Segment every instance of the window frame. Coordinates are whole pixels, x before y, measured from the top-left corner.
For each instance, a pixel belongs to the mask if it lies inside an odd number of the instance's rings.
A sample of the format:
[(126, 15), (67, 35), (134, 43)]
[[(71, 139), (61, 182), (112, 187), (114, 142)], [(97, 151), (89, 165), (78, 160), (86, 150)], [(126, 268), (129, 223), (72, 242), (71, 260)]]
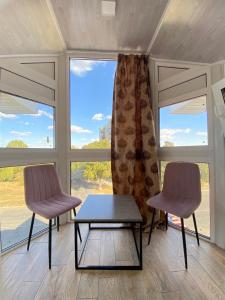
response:
[[(57, 56), (43, 56), (25, 57), (21, 56), (13, 59), (13, 64), (11, 60), (5, 60), (5, 58), (0, 58), (0, 68), (13, 73), (30, 81), (54, 90), (54, 99), (50, 99), (11, 85), (0, 82), (0, 89), (2, 92), (17, 96), (32, 101), (53, 107), (54, 113), (54, 124), (55, 128), (54, 139), (54, 148), (0, 148), (0, 167), (9, 167), (53, 163), (55, 164), (62, 182), (63, 177), (60, 168), (61, 164), (58, 155), (59, 151), (59, 147), (61, 143), (62, 135), (59, 131), (60, 124), (61, 122), (59, 109), (61, 108), (60, 105), (63, 101), (59, 101), (59, 96), (61, 96), (59, 85), (59, 74), (58, 70), (60, 66), (59, 59)], [(54, 63), (54, 79), (46, 76), (38, 72), (34, 71), (28, 67), (23, 65), (27, 63)], [(4, 251), (6, 253), (11, 250), (26, 243), (27, 239), (26, 239)], [(38, 232), (35, 236), (35, 237), (39, 236)], [(45, 231), (41, 233), (42, 235)], [(1, 251), (0, 255), (2, 255)]]
[(68, 181), (68, 189), (70, 192), (70, 164), (73, 162), (78, 162), (111, 161), (111, 149), (71, 149), (71, 132), (70, 127), (71, 123), (70, 94), (70, 60), (75, 59), (99, 60), (112, 60), (117, 61), (117, 53), (109, 53), (87, 52), (75, 52), (77, 51), (67, 54), (67, 130), (67, 149), (68, 153), (67, 164), (68, 172), (69, 176)]
[[(33, 160), (29, 162), (27, 159), (26, 163), (24, 163), (21, 161), (20, 163), (14, 162), (11, 161), (11, 162), (7, 164), (7, 162), (3, 165), (4, 164), (0, 164), (0, 168), (15, 167), (20, 167), (33, 166), (45, 164), (54, 164), (56, 167), (56, 163), (53, 159), (53, 161), (51, 161), (47, 159), (45, 161), (42, 159), (34, 162)], [(12, 250), (25, 244), (28, 240), (28, 234), (25, 238), (3, 249), (2, 248), (1, 240), (0, 243), (0, 255), (7, 253)], [(46, 233), (47, 233), (49, 228), (47, 227), (33, 234), (32, 232), (32, 239), (41, 236)], [(53, 219), (53, 223), (52, 225), (54, 229), (56, 226), (56, 218)], [(32, 218), (32, 211), (30, 211), (30, 215)], [(1, 227), (0, 229), (0, 240), (1, 238)], [(30, 225), (28, 225), (28, 230), (30, 227)]]
[[(206, 65), (188, 64), (161, 61), (159, 60), (155, 60), (154, 65), (154, 80), (153, 97), (154, 95), (153, 111), (156, 122), (156, 133), (157, 145), (159, 161), (176, 161), (180, 160), (199, 163), (207, 163), (209, 168), (210, 204), (210, 235), (209, 240), (214, 243), (215, 239), (215, 216), (214, 218), (215, 210), (214, 205), (215, 199), (214, 152), (213, 129), (213, 110), (211, 84), (210, 67)], [(206, 96), (207, 121), (208, 139), (208, 145), (200, 146), (187, 146), (165, 147), (160, 147), (160, 129), (159, 108), (185, 101), (202, 95)], [(191, 79), (197, 78), (202, 75), (206, 75), (206, 88), (201, 88), (185, 94), (174, 97), (174, 98), (165, 100), (160, 102), (159, 99), (159, 94), (160, 90), (181, 84)], [(182, 68), (186, 68), (187, 70), (162, 81), (159, 83), (159, 67)]]
[[(66, 96), (67, 116), (66, 120), (67, 120), (66, 128), (67, 128), (67, 171), (67, 190), (71, 195), (71, 164), (74, 162), (98, 162), (111, 161), (111, 149), (71, 149), (71, 116), (70, 93), (70, 62), (72, 59), (97, 60), (102, 60), (111, 61), (109, 60), (118, 61), (118, 53), (94, 52), (89, 51), (89, 52), (72, 51), (72, 52), (67, 53), (66, 60)], [(67, 220), (68, 222), (72, 221), (72, 214), (68, 212), (68, 216)]]
[(67, 87), (68, 93), (68, 102), (67, 104), (69, 113), (68, 116), (69, 124), (67, 125), (69, 129), (68, 139), (69, 141), (69, 152), (74, 153), (76, 153), (78, 157), (88, 157), (92, 157), (93, 154), (93, 158), (97, 157), (99, 156), (100, 160), (102, 155), (103, 157), (107, 154), (107, 158), (109, 153), (111, 153), (111, 149), (72, 149), (71, 140), (71, 127), (70, 129), (71, 123), (71, 117), (70, 88), (71, 83), (70, 80), (70, 64), (71, 60), (89, 60), (98, 61), (96, 60), (105, 61), (117, 61), (117, 56), (110, 54), (108, 55), (103, 53), (101, 54), (97, 53), (93, 54), (89, 53), (83, 53), (85, 54), (79, 53), (81, 54), (77, 54), (74, 56), (69, 56), (68, 59), (68, 63), (69, 67), (67, 71), (68, 77), (68, 83)]
[[(28, 151), (26, 152), (35, 151), (47, 151), (54, 151), (56, 148), (57, 139), (56, 138), (56, 109), (57, 105), (55, 102), (55, 100), (48, 100), (44, 101), (44, 99), (41, 101), (37, 101), (37, 99), (30, 98), (26, 98), (20, 95), (14, 93), (10, 93), (2, 90), (0, 90), (0, 93), (2, 93), (14, 96), (25, 100), (33, 102), (38, 104), (42, 104), (52, 108), (53, 110), (53, 145), (55, 145), (51, 148), (36, 148), (32, 147), (26, 148), (14, 148), (0, 147), (0, 154), (6, 152), (3, 150), (7, 149), (12, 149), (18, 152), (18, 150), (22, 150), (23, 152)], [(11, 151), (13, 150), (9, 150)]]

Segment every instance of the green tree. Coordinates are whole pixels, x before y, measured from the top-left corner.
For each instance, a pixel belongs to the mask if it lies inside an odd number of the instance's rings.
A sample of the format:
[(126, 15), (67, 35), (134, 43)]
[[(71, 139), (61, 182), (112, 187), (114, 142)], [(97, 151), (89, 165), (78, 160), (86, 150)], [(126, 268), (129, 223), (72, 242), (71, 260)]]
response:
[(83, 146), (83, 149), (107, 149), (111, 148), (111, 144), (109, 140), (105, 139), (99, 141), (95, 141), (86, 145)]
[(28, 145), (24, 142), (21, 140), (13, 140), (9, 142), (6, 147), (9, 148), (28, 148)]
[(74, 173), (79, 170), (85, 169), (84, 168), (84, 163), (82, 162), (74, 162), (72, 163), (71, 164), (71, 172)]
[(102, 187), (102, 183), (103, 179), (108, 180), (111, 178), (111, 167), (110, 162), (96, 162), (94, 163), (86, 163), (85, 168), (83, 172), (83, 177), (88, 180), (97, 181), (99, 181), (100, 187), (101, 189)]

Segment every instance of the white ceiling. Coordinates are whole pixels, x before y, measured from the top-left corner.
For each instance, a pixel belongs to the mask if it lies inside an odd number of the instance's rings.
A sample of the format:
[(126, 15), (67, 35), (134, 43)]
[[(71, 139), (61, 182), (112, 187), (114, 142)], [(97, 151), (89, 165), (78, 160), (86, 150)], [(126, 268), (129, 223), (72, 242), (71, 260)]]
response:
[(224, 59), (225, 59), (225, 0), (171, 0), (171, 1), (165, 16), (161, 27), (151, 51), (152, 55), (164, 58), (191, 61), (196, 61), (210, 63)]
[(116, 13), (114, 18), (101, 16), (101, 0), (0, 0), (0, 55), (17, 54), (57, 53), (65, 50), (76, 50), (135, 51), (148, 52), (154, 57), (211, 63), (225, 58), (225, 0), (117, 0)]
[(160, 18), (167, 3), (167, 0), (117, 0), (116, 11), (116, 17), (103, 17), (101, 14), (101, 0), (51, 0), (52, 5), (68, 49), (110, 50), (118, 51), (119, 50), (133, 50), (146, 51), (152, 38)]
[(0, 0), (0, 54), (28, 54), (45, 53), (58, 52), (63, 50), (63, 46), (49, 10), (45, 0)]

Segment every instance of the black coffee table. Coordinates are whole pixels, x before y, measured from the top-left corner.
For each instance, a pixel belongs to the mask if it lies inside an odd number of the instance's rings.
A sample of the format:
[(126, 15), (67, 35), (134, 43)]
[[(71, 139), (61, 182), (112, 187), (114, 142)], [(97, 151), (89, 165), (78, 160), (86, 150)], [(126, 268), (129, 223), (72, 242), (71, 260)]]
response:
[[(142, 270), (142, 224), (143, 220), (133, 196), (121, 195), (89, 195), (77, 215), (74, 222), (75, 226), (75, 268), (78, 269), (101, 270)], [(138, 259), (138, 264), (136, 265), (80, 265), (81, 259), (89, 236), (90, 230), (97, 230), (100, 229), (109, 229), (113, 230), (120, 229), (132, 230)], [(78, 227), (79, 223), (89, 223), (88, 232), (80, 250), (80, 257), (78, 254)], [(108, 224), (123, 224), (125, 225), (116, 227), (114, 226), (108, 226)], [(139, 237), (138, 242), (136, 236), (137, 232)], [(98, 224), (98, 226), (93, 226), (90, 224)], [(104, 226), (99, 226), (100, 223)], [(103, 225), (107, 223), (107, 226)]]

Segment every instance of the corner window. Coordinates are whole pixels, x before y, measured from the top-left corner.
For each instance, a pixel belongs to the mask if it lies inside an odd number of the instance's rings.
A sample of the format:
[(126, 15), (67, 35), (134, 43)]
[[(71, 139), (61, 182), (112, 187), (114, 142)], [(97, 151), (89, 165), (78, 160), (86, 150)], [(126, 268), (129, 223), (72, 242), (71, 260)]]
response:
[(192, 146), (203, 146), (208, 145), (207, 113), (206, 104), (206, 96), (200, 96), (200, 97), (159, 108), (160, 128), (160, 147)]
[(54, 125), (54, 108), (48, 105), (32, 101), (16, 96), (1, 92), (0, 93), (0, 148), (55, 148), (54, 133), (55, 132)]

